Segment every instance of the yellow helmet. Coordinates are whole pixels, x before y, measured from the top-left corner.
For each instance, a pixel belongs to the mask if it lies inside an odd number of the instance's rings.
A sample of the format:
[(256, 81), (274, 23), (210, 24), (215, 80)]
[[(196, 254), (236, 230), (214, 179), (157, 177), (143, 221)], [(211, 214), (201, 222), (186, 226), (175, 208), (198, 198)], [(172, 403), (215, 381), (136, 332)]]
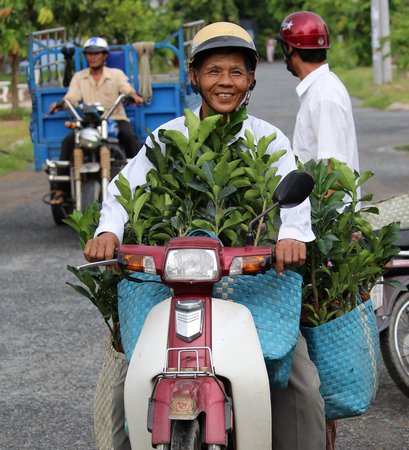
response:
[(194, 37), (191, 43), (190, 52), (190, 64), (193, 64), (200, 53), (208, 50), (229, 47), (233, 47), (245, 50), (250, 57), (251, 65), (251, 69), (254, 70), (257, 64), (258, 58), (258, 54), (253, 41), (249, 33), (241, 27), (233, 23), (227, 22), (217, 22), (206, 26), (200, 30)]

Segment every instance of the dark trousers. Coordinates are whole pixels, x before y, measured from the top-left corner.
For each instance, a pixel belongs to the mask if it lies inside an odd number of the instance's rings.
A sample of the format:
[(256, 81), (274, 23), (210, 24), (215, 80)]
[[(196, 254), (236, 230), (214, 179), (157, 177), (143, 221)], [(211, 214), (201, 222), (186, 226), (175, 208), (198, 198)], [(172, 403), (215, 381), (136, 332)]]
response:
[[(127, 158), (133, 158), (138, 152), (141, 146), (133, 131), (131, 123), (125, 120), (118, 120), (117, 123), (119, 131), (118, 134), (118, 138), (119, 142), (124, 148)], [(75, 144), (75, 136), (74, 132), (71, 132), (63, 139), (61, 147), (60, 160), (65, 161), (72, 161)], [(55, 182), (55, 188), (59, 190), (66, 190), (67, 186), (67, 183)], [(69, 175), (69, 169), (60, 169), (60, 174), (65, 175)]]

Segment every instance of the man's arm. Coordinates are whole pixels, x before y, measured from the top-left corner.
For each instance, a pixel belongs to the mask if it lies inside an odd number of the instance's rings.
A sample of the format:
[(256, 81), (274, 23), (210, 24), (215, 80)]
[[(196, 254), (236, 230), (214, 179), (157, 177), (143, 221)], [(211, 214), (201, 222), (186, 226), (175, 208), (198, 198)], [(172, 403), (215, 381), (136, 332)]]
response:
[[(309, 199), (307, 199), (297, 207), (280, 210), (281, 225), (279, 230), (278, 239), (275, 250), (276, 256), (275, 270), (281, 276), (285, 268), (291, 266), (304, 265), (306, 258), (306, 247), (305, 242), (313, 241), (315, 238), (311, 225), (311, 208)], [(286, 154), (282, 156), (278, 162), (277, 174), (283, 178), (292, 171), (297, 169), (295, 158), (288, 139), (281, 133), (277, 135), (277, 140), (272, 142), (273, 147), (272, 152), (284, 148), (288, 149)]]
[(132, 99), (136, 106), (140, 106), (143, 102), (143, 98), (136, 93), (134, 89), (129, 82), (127, 77), (125, 73), (122, 71), (118, 69), (118, 87), (119, 93), (129, 95)]

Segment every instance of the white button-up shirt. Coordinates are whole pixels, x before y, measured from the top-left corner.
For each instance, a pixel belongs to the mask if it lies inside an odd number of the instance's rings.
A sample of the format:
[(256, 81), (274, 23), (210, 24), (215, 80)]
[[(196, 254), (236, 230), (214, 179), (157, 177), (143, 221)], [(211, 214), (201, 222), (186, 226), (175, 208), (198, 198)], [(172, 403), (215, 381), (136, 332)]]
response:
[(336, 75), (329, 70), (328, 64), (324, 64), (312, 72), (299, 83), (296, 89), (301, 105), (297, 116), (293, 139), (293, 146), (294, 152), (304, 163), (312, 159), (316, 161), (334, 158), (345, 163), (351, 168), (359, 172), (359, 164), (356, 135), (351, 103), (349, 95), (345, 87)]
[[(244, 137), (244, 131), (248, 130), (253, 134), (256, 144), (261, 137), (276, 133), (277, 137), (270, 145), (267, 151), (271, 153), (284, 149), (288, 152), (282, 156), (276, 164), (277, 168), (277, 175), (283, 176), (296, 169), (295, 158), (288, 139), (279, 129), (268, 123), (252, 116), (248, 116), (236, 138)], [(308, 199), (296, 207), (282, 210), (280, 214), (281, 222), (278, 239), (290, 238), (305, 242), (315, 240), (311, 227), (311, 216), (310, 203)], [(128, 214), (115, 197), (119, 192), (114, 182), (116, 178), (114, 178), (109, 185), (107, 197), (102, 206), (100, 222), (94, 236), (104, 232), (113, 232), (122, 243), (124, 226), (128, 220)], [(122, 175), (128, 180), (132, 189), (145, 183), (147, 173), (154, 167), (146, 155), (146, 146), (144, 145), (139, 152), (127, 165), (122, 171)], [(153, 136), (165, 152), (165, 145), (158, 140), (158, 129), (167, 129), (178, 130), (188, 137), (188, 130), (184, 123), (185, 117), (181, 116), (164, 124), (154, 131)], [(150, 147), (154, 146), (149, 136), (145, 143)], [(199, 110), (195, 112), (199, 114)]]

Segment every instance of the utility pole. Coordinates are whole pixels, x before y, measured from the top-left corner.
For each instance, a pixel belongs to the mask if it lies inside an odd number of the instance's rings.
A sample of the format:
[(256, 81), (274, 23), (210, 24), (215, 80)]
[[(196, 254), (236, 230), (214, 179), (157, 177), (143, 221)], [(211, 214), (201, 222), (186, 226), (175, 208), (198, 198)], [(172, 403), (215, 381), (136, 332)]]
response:
[(389, 5), (388, 0), (371, 0), (371, 16), (372, 38), (372, 54), (373, 68), (374, 84), (383, 84), (392, 80), (392, 65), (391, 61), (389, 12)]

